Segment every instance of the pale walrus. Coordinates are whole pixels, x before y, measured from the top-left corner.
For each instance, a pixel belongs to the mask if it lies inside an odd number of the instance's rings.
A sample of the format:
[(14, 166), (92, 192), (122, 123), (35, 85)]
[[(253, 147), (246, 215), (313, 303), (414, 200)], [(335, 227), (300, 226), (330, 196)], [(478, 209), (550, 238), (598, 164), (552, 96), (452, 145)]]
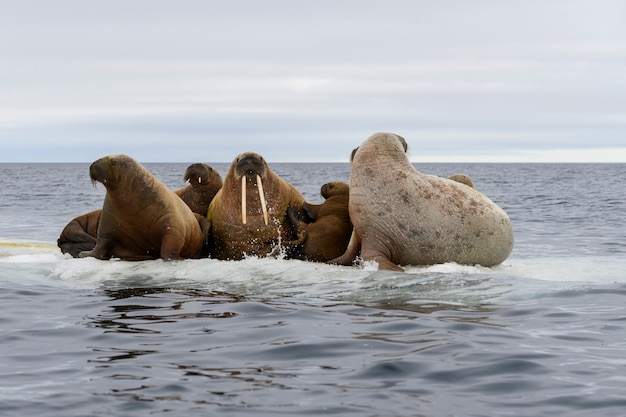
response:
[(209, 205), (216, 193), (222, 186), (223, 182), (219, 173), (207, 164), (201, 163), (195, 163), (188, 166), (184, 174), (184, 181), (190, 184), (175, 191), (178, 196), (188, 205), (193, 212), (206, 217)]
[(475, 188), (472, 178), (469, 175), (460, 173), (462, 174), (455, 174), (447, 177), (447, 178), (460, 183), (467, 185), (468, 187)]
[(96, 244), (93, 250), (79, 253), (81, 257), (92, 256), (101, 259), (120, 258), (124, 260), (144, 260), (160, 258), (167, 260), (174, 260), (188, 258), (200, 258), (203, 247), (203, 234), (198, 220), (192, 211), (177, 195), (134, 159), (125, 155), (115, 155), (101, 158), (90, 165), (90, 177), (93, 183), (100, 182), (105, 186), (106, 190)]
[(78, 257), (80, 252), (85, 251), (89, 251), (95, 247), (98, 227), (100, 221), (102, 210), (98, 209), (78, 216), (71, 220), (63, 229), (57, 241), (57, 243), (63, 254), (68, 253), (74, 257)]
[(287, 208), (291, 207), (300, 213), (304, 202), (304, 196), (292, 185), (273, 172), (261, 155), (253, 152), (245, 152), (236, 157), (230, 166), (224, 180), (223, 186), (216, 195), (210, 205), (207, 217), (210, 224), (210, 252), (213, 259), (238, 260), (248, 255), (263, 256), (279, 251), (281, 243), (295, 240), (296, 230), (287, 217)]
[(290, 220), (297, 225), (299, 232), (304, 231), (304, 241), (299, 245), (296, 253), (298, 258), (309, 261), (324, 262), (337, 257), (345, 252), (352, 232), (352, 225), (350, 221), (348, 206), (349, 200), (349, 185), (344, 182), (330, 182), (323, 185), (320, 190), (320, 194), (326, 199), (320, 204), (304, 203), (303, 209), (308, 221), (302, 221), (292, 208), (289, 212)]
[(402, 271), (401, 265), (427, 265), (450, 262), (465, 264), (491, 266), (502, 263), (513, 249), (513, 232), (509, 218), (505, 212), (488, 198), (474, 189), (456, 181), (421, 173), (415, 169), (406, 156), (407, 144), (402, 137), (389, 133), (376, 133), (367, 139), (353, 154), (350, 182), (349, 212), (355, 229), (345, 254), (328, 263), (351, 264), (360, 251), (363, 261), (376, 261), (381, 269)]

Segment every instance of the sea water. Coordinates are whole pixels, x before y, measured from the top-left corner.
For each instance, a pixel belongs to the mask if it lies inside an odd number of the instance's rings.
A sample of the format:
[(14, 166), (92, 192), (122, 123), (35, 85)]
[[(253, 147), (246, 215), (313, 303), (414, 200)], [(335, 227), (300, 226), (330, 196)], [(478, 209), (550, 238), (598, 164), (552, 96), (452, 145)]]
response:
[[(469, 174), (480, 189), (510, 215), (517, 243), (505, 263), (492, 268), (451, 264), (407, 268), (405, 273), (378, 271), (375, 262), (348, 267), (280, 259), (250, 258), (240, 261), (199, 260), (126, 262), (117, 260), (75, 259), (60, 253), (55, 242), (61, 230), (73, 217), (101, 207), (105, 189), (90, 183), (87, 164), (0, 164), (0, 416), (301, 416), (626, 416), (626, 164), (415, 164), (421, 172), (438, 175)], [(320, 202), (319, 187), (328, 181), (349, 181), (349, 164), (269, 164), (273, 170), (301, 190), (309, 201)], [(182, 176), (187, 164), (144, 164), (172, 190), (183, 186)], [(210, 164), (224, 176), (229, 164)]]

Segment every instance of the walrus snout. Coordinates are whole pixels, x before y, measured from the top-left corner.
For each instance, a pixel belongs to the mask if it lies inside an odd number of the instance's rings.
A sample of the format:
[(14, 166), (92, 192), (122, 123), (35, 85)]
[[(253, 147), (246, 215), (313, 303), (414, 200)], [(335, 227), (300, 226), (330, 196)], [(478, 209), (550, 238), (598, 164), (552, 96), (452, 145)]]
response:
[(238, 178), (243, 176), (247, 177), (249, 181), (253, 181), (259, 176), (263, 178), (265, 175), (265, 163), (262, 157), (255, 153), (251, 152), (247, 152), (240, 155), (237, 159), (235, 170)]
[(211, 168), (204, 164), (200, 163), (194, 163), (187, 168), (183, 177), (184, 181), (195, 185), (205, 183), (209, 181), (211, 176)]
[(95, 161), (90, 165), (89, 172), (91, 181), (94, 186), (98, 182), (106, 184), (110, 171), (108, 159), (110, 159), (106, 157), (99, 159)]
[(90, 166), (89, 172), (92, 183), (100, 182), (106, 185), (118, 179), (118, 175), (119, 167), (125, 167), (137, 163), (130, 157), (123, 154), (113, 155), (103, 157), (93, 162)]
[(263, 188), (262, 179), (266, 173), (265, 163), (263, 159), (260, 155), (253, 152), (247, 152), (240, 155), (236, 158), (235, 171), (236, 176), (241, 178), (241, 203), (242, 223), (247, 224), (247, 187), (246, 180), (252, 184), (256, 181), (255, 185), (257, 188), (265, 225), (269, 224), (267, 205)]

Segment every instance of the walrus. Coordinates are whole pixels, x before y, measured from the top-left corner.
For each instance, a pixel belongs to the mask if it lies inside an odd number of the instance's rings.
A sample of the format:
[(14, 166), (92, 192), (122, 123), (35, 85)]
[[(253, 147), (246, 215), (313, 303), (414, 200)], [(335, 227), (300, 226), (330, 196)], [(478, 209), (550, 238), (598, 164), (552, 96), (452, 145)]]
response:
[(467, 187), (475, 188), (474, 183), (472, 179), (469, 175), (460, 173), (458, 174), (454, 174), (447, 177), (447, 178), (452, 180), (463, 184), (469, 186)]
[[(222, 184), (221, 175), (207, 164), (195, 163), (188, 166), (182, 178), (190, 184), (175, 191), (175, 192), (194, 212), (203, 232), (206, 233), (208, 229), (206, 218), (209, 203)], [(69, 222), (62, 231), (56, 243), (63, 253), (68, 253), (74, 257), (78, 257), (81, 251), (90, 251), (95, 247), (99, 222), (102, 210), (98, 209), (76, 217)], [(205, 235), (205, 244), (208, 242)]]
[(350, 221), (348, 206), (349, 200), (349, 185), (344, 182), (330, 182), (323, 185), (320, 190), (320, 194), (326, 199), (322, 204), (313, 204), (306, 201), (303, 205), (303, 211), (307, 220), (303, 221), (292, 208), (288, 208), (290, 221), (298, 227), (299, 237), (301, 230), (305, 232), (303, 243), (297, 248), (296, 257), (307, 261), (324, 262), (336, 258), (344, 253), (348, 245), (352, 231), (352, 225)]
[(273, 172), (262, 156), (253, 152), (244, 152), (236, 157), (230, 165), (221, 188), (217, 193), (210, 204), (207, 217), (210, 225), (210, 253), (213, 258), (225, 260), (242, 260), (246, 255), (259, 256), (270, 255), (281, 249), (281, 243), (296, 240), (296, 230), (287, 217), (287, 208), (291, 207), (298, 212), (302, 212), (302, 207), (305, 200), (302, 194), (291, 184)]
[(203, 234), (197, 217), (185, 203), (177, 195), (134, 159), (126, 155), (113, 155), (101, 158), (92, 163), (89, 170), (91, 179), (95, 186), (98, 181), (105, 186), (106, 192), (95, 246), (92, 250), (80, 252), (79, 257), (95, 257), (99, 259), (108, 259), (115, 257), (125, 260), (144, 260), (161, 258), (165, 260), (175, 260), (200, 257), (203, 249)]
[(57, 240), (57, 244), (63, 254), (68, 253), (73, 257), (78, 257), (80, 252), (92, 250), (95, 247), (98, 227), (100, 221), (102, 210), (98, 209), (81, 215), (74, 218), (65, 226)]
[(193, 212), (206, 217), (209, 205), (216, 193), (222, 186), (223, 182), (219, 173), (207, 164), (201, 163), (193, 163), (187, 167), (183, 177), (184, 181), (190, 184), (175, 191), (178, 196), (188, 205)]
[(416, 170), (407, 158), (406, 152), (408, 147), (404, 138), (391, 133), (376, 133), (368, 138), (354, 151), (349, 184), (350, 188), (349, 211), (354, 228), (348, 248), (342, 256), (328, 262), (338, 264), (351, 265), (359, 252), (363, 261), (377, 261), (380, 270), (404, 271), (400, 265), (429, 265), (450, 262), (473, 265), (494, 266), (504, 261), (512, 251), (514, 239), (512, 227), (508, 215), (487, 197), (473, 188), (454, 180), (424, 174)]

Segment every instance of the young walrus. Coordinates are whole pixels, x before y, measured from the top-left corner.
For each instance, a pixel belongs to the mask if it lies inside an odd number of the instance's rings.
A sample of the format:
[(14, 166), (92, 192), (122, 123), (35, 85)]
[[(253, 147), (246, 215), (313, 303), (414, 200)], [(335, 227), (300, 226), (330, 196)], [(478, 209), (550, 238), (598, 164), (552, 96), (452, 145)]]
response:
[(347, 183), (341, 182), (330, 182), (321, 187), (320, 193), (326, 200), (320, 204), (304, 203), (303, 209), (308, 221), (303, 221), (293, 209), (289, 209), (290, 220), (297, 225), (300, 234), (304, 233), (302, 244), (295, 251), (299, 259), (310, 261), (324, 262), (339, 256), (346, 250), (352, 231), (352, 225), (350, 221), (348, 206), (349, 200), (349, 187)]

